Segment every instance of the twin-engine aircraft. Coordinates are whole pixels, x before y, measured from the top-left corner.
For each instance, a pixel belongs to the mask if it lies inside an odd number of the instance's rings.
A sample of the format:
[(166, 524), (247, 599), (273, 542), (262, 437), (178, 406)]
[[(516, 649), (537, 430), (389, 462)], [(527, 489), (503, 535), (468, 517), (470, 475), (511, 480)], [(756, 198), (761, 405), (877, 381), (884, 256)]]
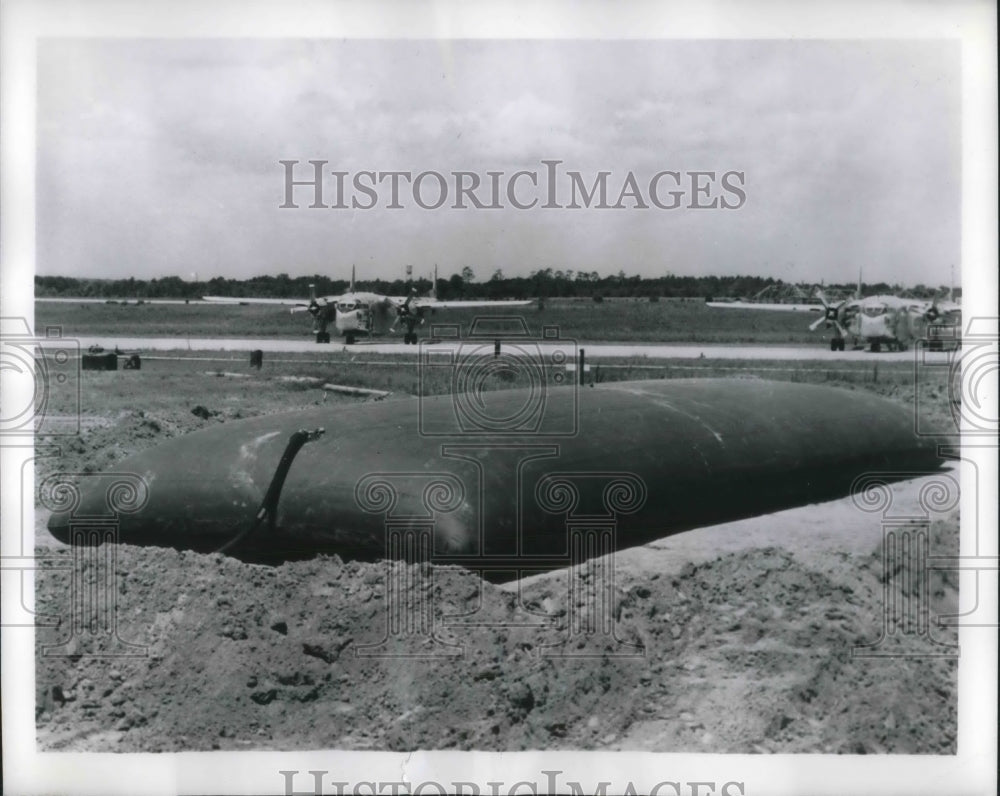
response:
[(815, 330), (822, 324), (836, 331), (830, 342), (831, 351), (845, 351), (845, 339), (850, 335), (856, 342), (868, 343), (872, 352), (879, 352), (884, 344), (890, 350), (906, 351), (911, 342), (925, 338), (930, 325), (960, 326), (960, 306), (952, 302), (935, 299), (931, 301), (903, 298), (893, 295), (880, 295), (841, 301), (835, 304), (830, 304), (820, 290), (816, 294), (822, 304), (823, 316), (810, 324), (810, 330)]
[[(330, 343), (328, 327), (331, 323), (348, 346), (354, 344), (359, 336), (371, 337), (394, 333), (399, 323), (406, 329), (403, 339), (405, 344), (417, 344), (415, 327), (422, 324), (427, 310), (455, 308), (524, 306), (533, 303), (529, 300), (509, 301), (474, 300), (439, 301), (433, 294), (426, 297), (418, 297), (415, 290), (408, 296), (400, 297), (355, 290), (355, 275), (353, 267), (349, 291), (341, 295), (316, 297), (314, 285), (310, 285), (311, 295), (309, 300), (248, 298), (205, 296), (203, 300), (226, 303), (246, 303), (292, 305), (291, 312), (308, 312), (314, 319), (313, 333), (317, 343)], [(435, 270), (435, 286), (438, 277)]]
[(856, 348), (869, 344), (871, 352), (880, 352), (884, 346), (889, 350), (906, 350), (912, 342), (927, 337), (928, 327), (932, 325), (961, 327), (960, 306), (954, 301), (934, 299), (930, 301), (887, 295), (861, 297), (861, 285), (860, 281), (854, 298), (831, 303), (818, 287), (814, 293), (820, 304), (772, 304), (741, 302), (708, 302), (708, 306), (717, 308), (821, 312), (823, 314), (808, 326), (813, 332), (822, 325), (834, 332), (830, 342), (830, 351), (844, 351), (846, 338), (852, 337)]

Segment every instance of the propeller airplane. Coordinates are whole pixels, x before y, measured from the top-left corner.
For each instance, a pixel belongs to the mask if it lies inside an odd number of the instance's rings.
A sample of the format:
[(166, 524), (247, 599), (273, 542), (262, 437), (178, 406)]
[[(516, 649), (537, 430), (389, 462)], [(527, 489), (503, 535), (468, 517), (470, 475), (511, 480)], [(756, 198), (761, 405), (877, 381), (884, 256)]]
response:
[(905, 298), (889, 294), (862, 297), (860, 275), (855, 298), (830, 302), (820, 288), (816, 288), (813, 295), (820, 303), (774, 304), (743, 302), (707, 302), (708, 307), (735, 309), (802, 311), (822, 313), (808, 328), (813, 332), (822, 325), (834, 332), (830, 342), (830, 351), (844, 351), (846, 337), (852, 337), (857, 348), (868, 344), (872, 352), (880, 352), (884, 346), (889, 350), (906, 350), (913, 341), (925, 338), (931, 326), (961, 327), (961, 306), (951, 300)]
[[(530, 300), (501, 301), (491, 300), (437, 300), (432, 287), (431, 296), (418, 297), (415, 288), (406, 296), (390, 296), (355, 289), (355, 272), (353, 266), (349, 291), (341, 295), (315, 296), (315, 286), (311, 285), (310, 300), (203, 296), (205, 301), (235, 304), (260, 304), (291, 305), (291, 313), (308, 312), (314, 319), (313, 333), (317, 343), (330, 343), (329, 327), (331, 323), (347, 345), (353, 345), (360, 336), (372, 337), (384, 334), (393, 334), (400, 323), (405, 329), (404, 344), (417, 344), (416, 327), (424, 323), (426, 310), (457, 308), (525, 306), (531, 304)], [(434, 286), (438, 283), (435, 268)]]
[(961, 325), (957, 318), (961, 308), (951, 302), (939, 302), (936, 298), (931, 301), (903, 298), (893, 295), (878, 295), (830, 303), (820, 290), (815, 293), (822, 305), (823, 315), (808, 327), (814, 332), (821, 324), (836, 331), (830, 342), (831, 350), (844, 350), (847, 336), (870, 345), (871, 351), (879, 352), (884, 344), (890, 350), (906, 350), (912, 341), (923, 338), (929, 324)]

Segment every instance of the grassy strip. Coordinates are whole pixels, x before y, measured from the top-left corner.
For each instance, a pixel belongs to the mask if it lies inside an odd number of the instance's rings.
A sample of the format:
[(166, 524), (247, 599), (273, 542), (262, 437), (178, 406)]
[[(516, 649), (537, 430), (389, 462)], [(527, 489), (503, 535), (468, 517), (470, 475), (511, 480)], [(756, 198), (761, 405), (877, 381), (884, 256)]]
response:
[[(250, 377), (239, 379), (243, 390), (266, 390), (273, 393), (314, 391), (313, 383), (320, 380), (358, 387), (389, 391), (397, 395), (444, 394), (454, 392), (464, 381), (446, 364), (423, 368), (418, 357), (365, 354), (364, 359), (352, 354), (334, 355), (319, 359), (310, 354), (265, 357), (261, 371), (249, 368), (249, 358), (222, 354), (193, 355), (189, 352), (177, 351), (144, 356), (142, 370), (111, 373), (84, 371), (79, 374), (83, 391), (121, 388), (133, 394), (198, 393), (210, 387), (212, 374), (236, 373)], [(850, 361), (720, 360), (671, 359), (651, 361), (642, 357), (592, 361), (583, 379), (586, 385), (616, 381), (653, 379), (743, 377), (860, 388), (913, 402), (919, 396), (924, 404), (942, 402), (947, 409), (947, 367), (915, 370), (913, 362), (892, 362), (869, 358), (859, 364)], [(483, 390), (504, 389), (532, 385), (531, 368), (492, 371), (478, 384)], [(550, 366), (541, 368), (549, 385), (576, 382), (577, 372)], [(492, 360), (486, 357), (481, 364), (487, 367)]]

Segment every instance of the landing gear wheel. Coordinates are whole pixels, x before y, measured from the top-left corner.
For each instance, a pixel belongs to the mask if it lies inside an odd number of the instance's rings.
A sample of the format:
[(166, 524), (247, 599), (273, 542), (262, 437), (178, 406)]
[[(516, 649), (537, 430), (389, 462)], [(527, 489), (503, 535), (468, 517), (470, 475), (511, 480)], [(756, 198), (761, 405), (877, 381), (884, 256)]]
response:
[(404, 335), (404, 344), (411, 344), (415, 345), (417, 342), (417, 334), (414, 332), (409, 332)]
[(871, 353), (879, 353), (881, 350), (881, 341), (873, 341), (871, 344)]
[(316, 332), (316, 340), (317, 344), (330, 343), (330, 336), (328, 332)]
[(353, 345), (356, 339), (354, 333), (348, 331), (345, 335), (345, 345)]
[(830, 350), (834, 352), (842, 349), (841, 348), (842, 341), (837, 338), (833, 338), (830, 342)]

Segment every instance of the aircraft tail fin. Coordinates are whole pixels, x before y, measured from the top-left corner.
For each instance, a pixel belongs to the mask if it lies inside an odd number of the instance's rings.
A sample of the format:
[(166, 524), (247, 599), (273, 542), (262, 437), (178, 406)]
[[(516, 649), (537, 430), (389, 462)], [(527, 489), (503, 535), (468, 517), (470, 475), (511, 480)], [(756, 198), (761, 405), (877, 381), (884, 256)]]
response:
[(351, 293), (355, 292), (355, 267), (352, 263), (352, 270), (351, 274), (350, 287), (349, 289)]
[(862, 289), (862, 269), (859, 265), (859, 273), (857, 286), (855, 295), (855, 299), (859, 299), (863, 298)]
[(436, 292), (438, 276), (438, 271), (437, 264), (435, 264), (434, 269), (434, 273), (431, 287), (429, 295), (432, 299), (437, 299), (437, 292)]

